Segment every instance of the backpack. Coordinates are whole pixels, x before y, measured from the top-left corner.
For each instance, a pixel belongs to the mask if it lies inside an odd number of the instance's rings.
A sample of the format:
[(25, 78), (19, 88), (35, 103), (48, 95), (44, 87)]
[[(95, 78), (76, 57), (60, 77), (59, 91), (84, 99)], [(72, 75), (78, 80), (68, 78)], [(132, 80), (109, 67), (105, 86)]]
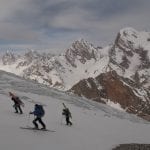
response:
[(45, 113), (44, 109), (42, 105), (36, 105), (35, 112), (34, 114), (37, 116), (42, 117), (46, 114)]

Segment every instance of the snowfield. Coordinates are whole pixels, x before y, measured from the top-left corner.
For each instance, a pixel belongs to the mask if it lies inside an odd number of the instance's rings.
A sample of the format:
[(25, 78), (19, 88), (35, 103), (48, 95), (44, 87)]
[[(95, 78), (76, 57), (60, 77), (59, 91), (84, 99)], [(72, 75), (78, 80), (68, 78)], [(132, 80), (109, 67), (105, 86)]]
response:
[[(141, 143), (149, 144), (150, 138), (150, 123), (147, 122), (133, 115), (128, 114), (120, 110), (114, 109), (108, 106), (94, 102), (83, 99), (66, 93), (51, 89), (39, 84), (29, 81), (25, 80), (21, 78), (6, 72), (0, 71), (0, 128), (0, 150), (110, 150), (120, 144), (127, 143)], [(45, 104), (46, 115), (43, 119), (46, 124), (48, 129), (55, 130), (57, 132), (48, 132), (38, 131), (24, 130), (20, 129), (21, 126), (25, 126), (29, 125), (32, 126), (32, 121), (35, 117), (31, 115), (29, 117), (29, 112), (33, 110), (34, 106), (34, 102)], [(12, 106), (13, 104), (8, 94), (9, 91), (13, 92), (19, 96), (25, 104), (25, 106), (23, 109), (24, 113), (23, 115), (15, 114)], [(65, 125), (65, 121), (61, 114), (63, 107), (63, 102), (69, 107), (72, 113), (73, 119), (72, 117), (73, 126), (69, 127)]]

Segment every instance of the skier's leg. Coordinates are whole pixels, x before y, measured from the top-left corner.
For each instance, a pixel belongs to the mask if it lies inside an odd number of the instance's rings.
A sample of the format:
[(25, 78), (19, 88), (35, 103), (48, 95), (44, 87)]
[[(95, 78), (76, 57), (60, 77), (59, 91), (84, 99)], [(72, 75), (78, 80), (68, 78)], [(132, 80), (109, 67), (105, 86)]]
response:
[(14, 104), (15, 112), (16, 113), (18, 113), (18, 109), (16, 104)]
[(19, 104), (18, 106), (18, 110), (19, 109), (21, 115), (23, 113), (21, 108)]
[(67, 115), (66, 120), (66, 125), (70, 124), (69, 123), (69, 117)]
[(69, 123), (71, 127), (72, 123), (69, 118)]
[(44, 123), (41, 118), (38, 118), (39, 123), (41, 124), (43, 128), (41, 129), (46, 129), (46, 125)]
[(38, 124), (35, 122), (39, 119), (36, 117), (33, 121), (33, 123), (36, 129), (37, 127), (38, 129)]

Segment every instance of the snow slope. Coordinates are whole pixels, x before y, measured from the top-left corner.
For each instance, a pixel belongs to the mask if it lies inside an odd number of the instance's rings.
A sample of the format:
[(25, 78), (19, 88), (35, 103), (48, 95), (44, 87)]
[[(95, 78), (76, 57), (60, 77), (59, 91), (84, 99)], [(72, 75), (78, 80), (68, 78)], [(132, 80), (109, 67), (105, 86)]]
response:
[[(143, 120), (119, 110), (111, 108), (108, 106), (76, 97), (72, 95), (67, 95), (66, 93), (51, 89), (39, 84), (25, 80), (12, 74), (0, 71), (0, 121), (0, 149), (3, 150), (58, 150), (110, 150), (114, 147), (119, 144), (126, 143), (149, 143), (150, 135), (150, 124)], [(21, 126), (32, 125), (33, 116), (30, 116), (30, 119), (28, 113), (34, 108), (34, 104), (28, 101), (35, 101), (48, 105), (45, 106), (46, 114), (43, 119), (47, 125), (47, 128), (52, 129), (57, 131), (55, 132), (44, 132), (38, 131), (36, 132), (28, 130), (23, 130), (19, 128)], [(23, 108), (24, 114), (20, 115), (14, 114), (13, 111), (12, 103), (8, 94), (9, 91), (15, 92), (25, 103), (25, 107)], [(65, 122), (61, 115), (62, 108), (63, 110), (62, 102), (64, 102), (70, 109), (72, 113), (73, 119), (73, 127), (66, 127)]]

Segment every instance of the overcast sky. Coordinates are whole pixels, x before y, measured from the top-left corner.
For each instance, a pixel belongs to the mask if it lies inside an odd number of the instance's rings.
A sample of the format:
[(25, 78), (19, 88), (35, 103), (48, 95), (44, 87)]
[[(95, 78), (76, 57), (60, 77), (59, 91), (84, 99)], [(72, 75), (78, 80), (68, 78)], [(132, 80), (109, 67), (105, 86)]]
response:
[(104, 46), (109, 44), (114, 41), (116, 36), (120, 29), (127, 27), (132, 27), (138, 30), (146, 30), (150, 31), (150, 0), (0, 0), (0, 50), (13, 49), (49, 49), (53, 52), (61, 52), (69, 47), (73, 41), (83, 38), (89, 42), (93, 43), (96, 46)]

